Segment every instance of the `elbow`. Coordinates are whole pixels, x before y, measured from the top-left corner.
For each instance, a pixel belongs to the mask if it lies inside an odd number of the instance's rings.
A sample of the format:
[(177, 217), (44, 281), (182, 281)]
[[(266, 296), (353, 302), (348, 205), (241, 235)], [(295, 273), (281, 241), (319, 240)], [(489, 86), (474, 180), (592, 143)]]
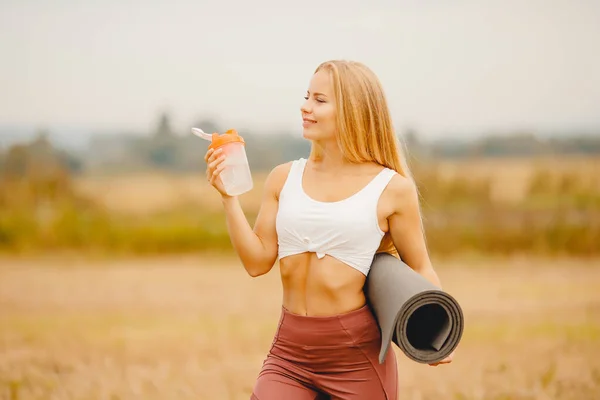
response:
[(255, 278), (264, 275), (270, 271), (272, 267), (273, 263), (266, 263), (264, 262), (260, 263), (256, 262), (258, 263), (253, 263), (249, 265), (244, 266), (247, 272), (250, 277)]
[(242, 263), (245, 269), (249, 276), (255, 278), (264, 275), (270, 271), (275, 263), (276, 262), (277, 254), (267, 254), (264, 253), (260, 254), (254, 254), (248, 257), (242, 258)]
[(263, 275), (267, 272), (261, 270), (255, 269), (246, 269), (249, 276), (253, 278), (255, 278)]

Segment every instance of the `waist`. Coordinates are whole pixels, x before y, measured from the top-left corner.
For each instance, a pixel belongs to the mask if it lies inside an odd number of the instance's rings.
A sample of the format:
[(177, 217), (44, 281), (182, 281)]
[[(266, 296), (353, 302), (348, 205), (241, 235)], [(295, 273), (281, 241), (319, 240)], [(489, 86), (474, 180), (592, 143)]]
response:
[(365, 304), (359, 308), (348, 312), (325, 316), (305, 316), (294, 313), (282, 306), (280, 321), (276, 336), (278, 341), (290, 345), (295, 344), (301, 346), (306, 350), (308, 346), (318, 347), (345, 346), (361, 344), (367, 342), (377, 341), (380, 337), (379, 329), (375, 318), (369, 306)]

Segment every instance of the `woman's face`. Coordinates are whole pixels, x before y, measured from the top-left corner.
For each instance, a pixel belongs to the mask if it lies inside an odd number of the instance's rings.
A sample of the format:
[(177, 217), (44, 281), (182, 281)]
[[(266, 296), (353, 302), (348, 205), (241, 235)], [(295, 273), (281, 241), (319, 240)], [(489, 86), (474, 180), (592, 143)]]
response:
[(335, 139), (336, 125), (336, 110), (334, 102), (333, 89), (328, 71), (318, 71), (311, 79), (307, 93), (306, 100), (301, 108), (301, 113), (303, 120), (303, 137), (310, 140), (317, 141), (323, 141)]

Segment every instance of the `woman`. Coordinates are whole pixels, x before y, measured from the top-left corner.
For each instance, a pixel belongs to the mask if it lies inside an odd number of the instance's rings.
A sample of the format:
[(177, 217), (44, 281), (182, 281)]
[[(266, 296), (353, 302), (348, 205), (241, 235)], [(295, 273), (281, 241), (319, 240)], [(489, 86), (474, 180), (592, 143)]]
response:
[(301, 111), (303, 122), (303, 136), (313, 144), (308, 160), (300, 159), (274, 167), (266, 180), (263, 200), (254, 228), (250, 227), (237, 198), (226, 195), (219, 177), (225, 158), (219, 150), (206, 152), (207, 179), (221, 194), (232, 244), (248, 274), (255, 277), (268, 273), (279, 257), (283, 296), (281, 316), (272, 345), (254, 387), (251, 399), (268, 400), (273, 399), (306, 400), (320, 398), (347, 399), (396, 399), (398, 374), (395, 355), (390, 351), (383, 364), (379, 364), (380, 331), (366, 300), (363, 288), (375, 253), (385, 251), (397, 256), (436, 285), (441, 285), (429, 259), (422, 230), (417, 191), (395, 136), (386, 100), (380, 83), (372, 71), (361, 63), (344, 61), (329, 61), (319, 65), (312, 78)]

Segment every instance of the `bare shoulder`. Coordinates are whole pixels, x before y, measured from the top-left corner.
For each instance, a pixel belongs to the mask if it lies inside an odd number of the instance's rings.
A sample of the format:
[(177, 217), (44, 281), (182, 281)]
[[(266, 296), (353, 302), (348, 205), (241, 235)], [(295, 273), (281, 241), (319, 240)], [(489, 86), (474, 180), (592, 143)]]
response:
[(269, 173), (266, 179), (265, 184), (265, 191), (274, 195), (277, 197), (286, 181), (292, 165), (293, 161), (290, 161), (285, 163), (275, 166)]
[(412, 208), (416, 204), (418, 204), (418, 191), (415, 182), (411, 179), (396, 173), (390, 181), (386, 189), (386, 196), (390, 203), (391, 208), (394, 213), (400, 213), (408, 208)]

